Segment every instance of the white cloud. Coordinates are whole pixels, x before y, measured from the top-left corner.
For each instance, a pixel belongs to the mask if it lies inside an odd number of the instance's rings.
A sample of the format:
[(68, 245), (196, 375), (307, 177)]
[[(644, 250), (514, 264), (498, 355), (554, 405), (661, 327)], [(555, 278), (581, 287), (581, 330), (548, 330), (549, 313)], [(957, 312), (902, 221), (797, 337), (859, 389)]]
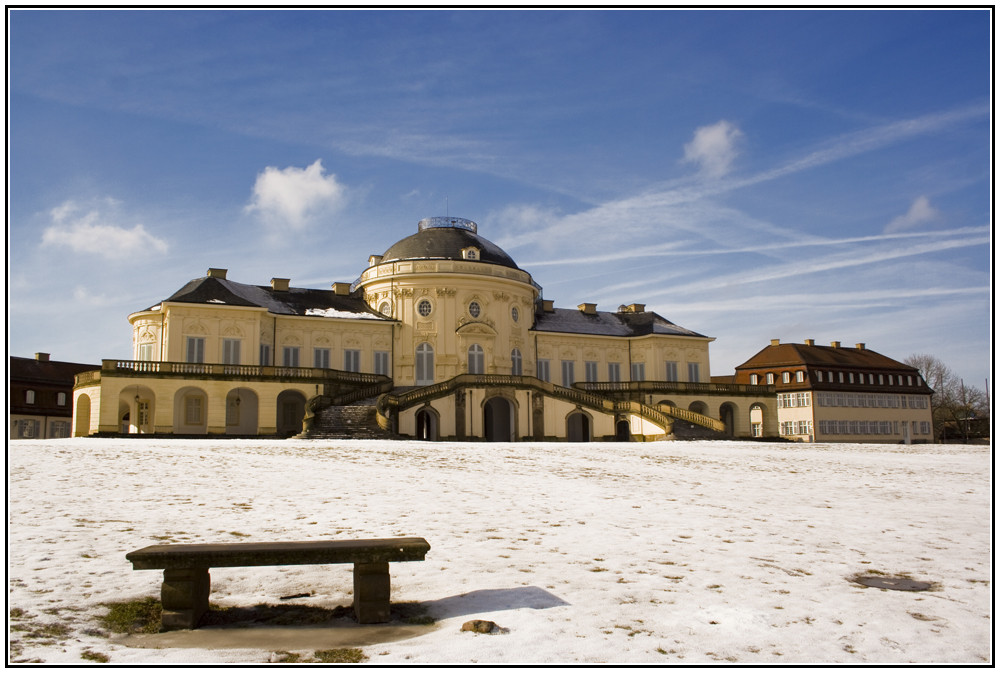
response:
[(334, 174), (325, 175), (321, 160), (317, 159), (314, 163), (304, 169), (292, 166), (282, 169), (269, 166), (257, 176), (251, 201), (245, 208), (246, 212), (259, 212), (265, 221), (272, 226), (290, 227), (297, 230), (303, 229), (314, 215), (320, 212), (334, 210), (343, 206), (346, 198), (346, 188), (338, 182)]
[(700, 127), (696, 130), (693, 139), (684, 146), (684, 161), (698, 164), (701, 172), (709, 177), (716, 178), (721, 177), (729, 172), (732, 163), (738, 154), (737, 145), (743, 135), (741, 131), (728, 121), (722, 120), (712, 125)]
[(925, 223), (931, 222), (939, 216), (939, 211), (932, 207), (927, 196), (920, 196), (911, 204), (910, 208), (906, 214), (894, 218), (885, 228), (885, 233), (894, 233), (911, 229)]
[(110, 258), (122, 258), (140, 256), (151, 252), (164, 253), (168, 248), (167, 242), (149, 233), (141, 223), (130, 227), (116, 223), (121, 217), (119, 210), (120, 202), (109, 198), (96, 201), (85, 206), (69, 200), (49, 211), (52, 224), (43, 230), (42, 245), (57, 245), (71, 248), (74, 252), (95, 254)]

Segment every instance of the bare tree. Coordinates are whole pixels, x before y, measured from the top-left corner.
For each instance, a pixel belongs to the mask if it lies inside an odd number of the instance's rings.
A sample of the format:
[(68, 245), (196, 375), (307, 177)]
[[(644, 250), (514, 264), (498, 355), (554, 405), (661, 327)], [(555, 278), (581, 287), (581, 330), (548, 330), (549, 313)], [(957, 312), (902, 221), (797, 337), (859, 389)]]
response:
[(970, 435), (983, 425), (983, 420), (989, 418), (989, 404), (985, 392), (977, 387), (968, 385), (954, 374), (944, 362), (934, 356), (926, 354), (915, 354), (906, 359), (905, 363), (918, 369), (927, 384), (933, 391), (931, 399), (935, 439), (941, 442), (949, 436), (961, 436), (965, 442), (969, 441)]

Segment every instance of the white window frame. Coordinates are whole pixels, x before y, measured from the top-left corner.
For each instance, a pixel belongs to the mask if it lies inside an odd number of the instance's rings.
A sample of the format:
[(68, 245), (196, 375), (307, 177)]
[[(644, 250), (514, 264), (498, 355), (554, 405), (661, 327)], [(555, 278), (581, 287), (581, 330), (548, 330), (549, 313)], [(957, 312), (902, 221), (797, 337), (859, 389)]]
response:
[(282, 361), (284, 367), (299, 367), (299, 360), (300, 348), (297, 346), (285, 346), (283, 349), (283, 357)]
[(541, 381), (550, 382), (550, 361), (547, 359), (538, 359), (536, 364), (537, 376)]
[(589, 383), (596, 382), (598, 381), (598, 363), (595, 361), (585, 361), (585, 381)]
[(688, 378), (689, 382), (700, 382), (700, 363), (696, 362), (688, 362)]
[(468, 373), (480, 375), (484, 373), (485, 354), (483, 348), (478, 344), (472, 344), (467, 351), (467, 361)]
[(314, 356), (313, 361), (313, 367), (320, 369), (330, 369), (330, 354), (331, 352), (329, 348), (314, 348), (313, 351)]
[(389, 351), (375, 351), (373, 361), (374, 369), (374, 373), (378, 375), (390, 376), (390, 364), (389, 359), (390, 355)]
[(575, 381), (575, 362), (572, 360), (561, 360), (561, 372), (562, 386), (570, 389)]
[(361, 372), (361, 351), (357, 349), (344, 349), (344, 371), (353, 372)]
[(515, 348), (511, 351), (512, 375), (519, 376), (523, 375), (523, 358), (519, 349)]
[(621, 382), (621, 370), (620, 363), (616, 362), (608, 362), (608, 382)]
[(222, 341), (223, 351), (222, 364), (237, 365), (241, 364), (241, 339), (224, 338)]
[(269, 344), (260, 344), (260, 366), (269, 366), (272, 364), (271, 359), (271, 348)]
[(679, 380), (678, 375), (678, 363), (675, 361), (667, 361), (665, 364), (665, 381), (671, 382), (675, 382)]
[(431, 385), (434, 381), (434, 351), (432, 346), (428, 342), (423, 342), (416, 347), (415, 370), (415, 379), (416, 385)]

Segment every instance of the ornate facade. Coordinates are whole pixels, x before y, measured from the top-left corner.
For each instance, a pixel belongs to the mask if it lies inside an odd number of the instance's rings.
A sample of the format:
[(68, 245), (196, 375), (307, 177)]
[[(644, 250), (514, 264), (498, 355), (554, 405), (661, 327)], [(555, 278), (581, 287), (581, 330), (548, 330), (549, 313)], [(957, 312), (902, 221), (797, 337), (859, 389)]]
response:
[(555, 308), (539, 286), (502, 249), (478, 234), (476, 223), (458, 218), (426, 218), (415, 233), (372, 257), (355, 283), (334, 283), (329, 290), (291, 287), (289, 279), (273, 278), (269, 286), (231, 282), (225, 269), (211, 269), (159, 303), (128, 316), (133, 332), (133, 360), (104, 360), (100, 371), (79, 375), (74, 392), (74, 435), (133, 433), (185, 435), (290, 436), (347, 435), (340, 413), (349, 406), (372, 410), (372, 418), (387, 435), (427, 439), (546, 440), (647, 440), (669, 438), (688, 431), (735, 437), (777, 436), (774, 386), (711, 383), (709, 345), (713, 339), (676, 325), (639, 304), (623, 305), (611, 313), (586, 302), (575, 309)]

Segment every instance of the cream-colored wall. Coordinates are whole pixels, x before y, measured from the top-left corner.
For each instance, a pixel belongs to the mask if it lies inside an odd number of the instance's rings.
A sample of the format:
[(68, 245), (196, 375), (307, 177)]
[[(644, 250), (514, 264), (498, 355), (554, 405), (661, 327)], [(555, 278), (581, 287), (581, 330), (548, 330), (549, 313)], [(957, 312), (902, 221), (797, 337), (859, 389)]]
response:
[[(390, 303), (392, 317), (401, 322), (396, 333), (394, 380), (397, 386), (416, 385), (416, 347), (426, 341), (434, 350), (434, 382), (441, 382), (468, 371), (468, 351), (472, 344), (479, 344), (484, 350), (484, 373), (511, 374), (511, 351), (517, 347), (522, 355), (523, 374), (534, 374), (533, 347), (529, 335), (537, 293), (525, 272), (489, 264), (443, 260), (382, 263), (367, 270), (361, 282), (367, 303), (376, 310), (386, 302)], [(421, 316), (417, 308), (422, 300), (428, 300), (433, 308), (428, 316)], [(469, 311), (472, 301), (480, 305), (480, 315), (474, 318)], [(518, 321), (513, 320), (511, 311), (517, 308)]]
[[(138, 358), (140, 343), (154, 343), (154, 360), (158, 360), (162, 343), (163, 361), (184, 363), (187, 358), (187, 337), (205, 337), (204, 362), (221, 363), (223, 358), (223, 339), (240, 339), (240, 365), (282, 365), (283, 347), (299, 347), (299, 367), (313, 367), (315, 348), (330, 349), (330, 369), (344, 369), (344, 350), (361, 350), (361, 372), (374, 372), (374, 351), (390, 352), (390, 367), (392, 367), (392, 323), (375, 320), (361, 320), (311, 316), (278, 316), (270, 314), (264, 309), (243, 307), (172, 304), (164, 304), (158, 311), (132, 314), (134, 357)], [(260, 347), (262, 343), (270, 346), (272, 362), (260, 363)]]

